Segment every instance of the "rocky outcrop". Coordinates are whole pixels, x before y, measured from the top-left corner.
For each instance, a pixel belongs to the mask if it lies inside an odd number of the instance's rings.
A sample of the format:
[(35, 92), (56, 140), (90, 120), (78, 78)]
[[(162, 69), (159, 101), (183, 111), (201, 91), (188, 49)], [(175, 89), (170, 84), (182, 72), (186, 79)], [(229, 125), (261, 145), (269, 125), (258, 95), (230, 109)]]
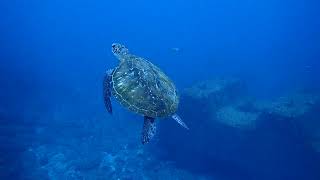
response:
[(191, 87), (184, 90), (181, 96), (184, 101), (199, 102), (204, 103), (198, 108), (205, 108), (203, 107), (209, 108), (206, 110), (213, 110), (219, 107), (229, 104), (233, 103), (243, 97), (247, 94), (245, 83), (238, 79), (234, 79), (216, 78), (216, 79), (200, 82), (196, 84)]
[[(252, 112), (252, 114), (244, 112), (241, 110), (234, 107), (235, 104), (242, 102), (244, 98), (247, 95), (245, 83), (237, 79), (220, 79), (216, 78), (216, 79), (200, 82), (196, 84), (191, 87), (184, 90), (181, 94), (181, 100), (179, 108), (179, 113), (183, 116), (188, 117), (188, 119), (197, 119), (201, 117), (200, 123), (199, 124), (211, 126), (213, 122), (214, 123), (219, 122), (226, 125), (233, 125), (238, 128), (242, 123), (239, 117), (236, 123), (233, 117), (238, 113), (245, 115), (249, 115), (255, 116)], [(197, 122), (191, 121), (188, 123), (199, 123)]]
[(319, 102), (320, 98), (318, 95), (303, 93), (298, 93), (294, 94), (281, 97), (273, 101), (263, 102), (265, 103), (257, 102), (256, 107), (258, 110), (267, 112), (271, 114), (275, 114), (281, 116), (289, 118), (298, 118), (306, 114), (311, 112), (313, 107), (315, 107), (318, 102)]
[[(310, 179), (315, 179), (317, 156), (312, 149), (310, 144), (317, 147), (317, 141), (314, 140), (310, 143), (305, 143), (309, 141), (309, 132), (317, 132), (314, 130), (309, 131), (306, 125), (316, 124), (314, 123), (306, 123), (306, 121), (312, 122), (319, 117), (319, 110), (313, 110), (317, 105), (318, 97), (308, 94), (299, 94), (270, 102), (258, 101), (247, 96), (245, 84), (240, 81), (233, 79), (217, 79), (210, 81), (206, 81), (196, 84), (182, 92), (180, 105), (178, 112), (191, 129), (186, 131), (170, 122), (161, 123), (160, 139), (159, 144), (163, 149), (159, 156), (163, 158), (176, 161), (179, 166), (197, 171), (218, 172), (223, 177), (231, 179), (235, 179), (240, 176), (249, 179), (266, 179), (305, 178), (305, 172), (310, 172)], [(288, 164), (280, 158), (291, 159), (291, 165)], [(189, 166), (188, 162), (193, 162), (193, 166)], [(312, 113), (314, 117), (306, 117), (311, 115)], [(196, 165), (199, 169), (193, 169)]]
[(299, 133), (304, 137), (306, 142), (312, 145), (316, 151), (320, 153), (320, 148), (319, 144), (320, 140), (320, 118), (319, 120), (320, 114), (320, 95), (312, 93), (303, 93), (299, 92), (301, 93), (296, 93), (278, 98), (273, 101), (259, 101), (254, 103), (253, 109), (258, 111), (263, 112), (271, 116), (276, 116), (281, 117), (287, 121), (285, 122), (292, 125), (301, 132)]
[(247, 112), (239, 109), (239, 108), (232, 106), (226, 106), (217, 110), (215, 120), (228, 126), (241, 129), (254, 129), (256, 125), (260, 113), (254, 112)]

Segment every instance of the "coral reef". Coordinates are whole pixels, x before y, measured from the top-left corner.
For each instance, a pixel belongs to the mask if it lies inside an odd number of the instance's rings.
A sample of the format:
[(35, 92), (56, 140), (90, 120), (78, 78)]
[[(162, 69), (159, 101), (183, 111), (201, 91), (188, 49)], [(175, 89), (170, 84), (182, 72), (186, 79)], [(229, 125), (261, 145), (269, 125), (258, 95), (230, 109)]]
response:
[[(81, 103), (59, 102), (40, 108), (41, 101), (27, 107), (22, 117), (11, 117), (5, 114), (6, 110), (0, 110), (0, 117), (5, 120), (0, 127), (1, 152), (0, 165), (1, 179), (56, 179), (84, 180), (122, 179), (126, 180), (155, 179), (214, 179), (218, 176), (222, 179), (236, 179), (241, 176), (247, 179), (294, 179), (312, 179), (311, 175), (318, 171), (317, 167), (313, 167), (310, 162), (316, 161), (320, 153), (320, 123), (319, 119), (320, 105), (320, 95), (308, 93), (297, 93), (271, 101), (264, 101), (253, 99), (247, 96), (246, 87), (244, 83), (237, 79), (217, 79), (201, 82), (183, 91), (181, 95), (181, 101), (178, 113), (190, 128), (189, 132), (178, 126), (172, 121), (163, 120), (159, 125), (157, 140), (146, 146), (140, 146), (139, 135), (142, 121), (140, 116), (130, 115), (115, 106), (116, 112), (112, 117), (105, 114), (99, 113), (95, 110), (104, 107), (97, 103), (92, 103), (93, 108), (89, 110)], [(300, 173), (302, 168), (310, 174), (310, 178)], [(4, 166), (7, 162), (12, 162), (9, 168)], [(291, 159), (289, 165), (282, 159)], [(141, 119), (137, 121), (127, 119)], [(39, 107), (36, 112), (34, 107)], [(19, 118), (19, 122), (13, 120)], [(313, 154), (318, 152), (317, 157)]]
[[(250, 179), (274, 179), (275, 177), (279, 179), (296, 178), (305, 178), (305, 174), (301, 174), (299, 170), (309, 171), (310, 179), (316, 179), (317, 171), (315, 165), (318, 161), (312, 146), (315, 150), (320, 149), (319, 144), (319, 133), (320, 128), (319, 117), (320, 108), (319, 98), (316, 94), (300, 93), (281, 98), (275, 101), (264, 101), (251, 98), (247, 96), (246, 87), (241, 81), (234, 79), (213, 79), (215, 80), (200, 82), (182, 92), (180, 106), (178, 112), (190, 128), (189, 132), (184, 131), (168, 122), (161, 124), (161, 129), (165, 129), (166, 132), (160, 131), (160, 137), (159, 146), (162, 150), (159, 156), (165, 159), (176, 161), (179, 166), (196, 171), (219, 172), (221, 176), (227, 179), (235, 179), (240, 176)], [(282, 159), (290, 159), (291, 164), (287, 165)], [(188, 166), (188, 162), (193, 162), (193, 167)], [(209, 170), (207, 162), (211, 162)], [(199, 169), (194, 169), (195, 165)]]
[[(177, 168), (174, 164), (167, 161), (162, 161), (156, 158), (152, 149), (141, 145), (139, 139), (139, 133), (141, 126), (137, 121), (127, 121), (127, 119), (140, 118), (133, 115), (128, 117), (125, 113), (121, 112), (112, 116), (108, 116), (106, 120), (98, 114), (97, 115), (83, 113), (80, 115), (70, 109), (75, 107), (65, 104), (60, 106), (56, 106), (54, 112), (50, 110), (50, 114), (33, 113), (33, 116), (37, 116), (46, 117), (47, 122), (34, 122), (32, 125), (32, 134), (28, 144), (23, 152), (21, 159), (23, 165), (21, 172), (22, 176), (26, 179), (33, 179), (54, 180), (58, 179), (79, 180), (98, 180), (113, 179), (130, 180), (153, 179), (209, 179), (211, 178), (191, 173), (181, 169)], [(136, 134), (136, 136), (131, 135)]]
[(318, 94), (310, 93), (300, 93), (302, 92), (284, 96), (279, 98), (274, 101), (264, 102), (255, 102), (255, 108), (260, 111), (267, 113), (271, 115), (274, 115), (282, 117), (287, 120), (288, 123), (294, 124), (295, 127), (300, 129), (305, 137), (307, 142), (311, 144), (317, 152), (320, 152), (319, 140), (320, 124), (319, 118), (320, 106), (320, 97)]
[(97, 179), (126, 179), (130, 180), (151, 179), (196, 179), (194, 178), (210, 179), (207, 177), (203, 177), (189, 173), (183, 170), (177, 168), (169, 162), (156, 160), (150, 153), (146, 151), (140, 146), (131, 147), (125, 146), (116, 152), (98, 152), (90, 151), (90, 157), (81, 155), (75, 151), (70, 150), (70, 148), (60, 147), (51, 147), (43, 145), (42, 146), (31, 148), (25, 153), (25, 159), (29, 161), (25, 163), (25, 172), (28, 178), (33, 179), (48, 179), (52, 180), (61, 179), (78, 180)]
[(196, 83), (196, 84), (189, 88), (186, 88), (182, 93), (182, 98), (189, 99), (195, 101), (205, 102), (207, 103), (202, 105), (207, 105), (212, 107), (210, 108), (215, 108), (221, 106), (223, 106), (227, 104), (232, 103), (241, 97), (245, 96), (246, 94), (246, 88), (245, 83), (237, 79), (216, 78), (211, 80)]
[[(228, 118), (227, 115), (231, 111), (225, 111), (224, 106), (232, 106), (237, 103), (242, 102), (247, 93), (245, 84), (241, 81), (237, 79), (216, 78), (216, 79), (200, 82), (182, 91), (181, 96), (181, 100), (179, 110), (180, 115), (188, 117), (188, 119), (198, 119), (198, 117), (206, 117), (201, 119), (201, 122), (210, 126), (215, 123), (216, 119), (216, 115), (220, 115), (219, 116), (220, 123), (224, 123), (227, 125), (232, 125), (233, 118)], [(195, 121), (191, 121), (191, 127), (193, 122)], [(232, 117), (232, 114), (228, 115)], [(237, 111), (242, 111), (241, 109)]]
[(216, 120), (229, 126), (244, 129), (251, 129), (255, 127), (257, 119), (258, 119), (259, 113), (252, 112), (248, 112), (242, 111), (232, 106), (227, 106), (219, 109), (216, 114)]
[(319, 101), (319, 96), (313, 94), (297, 93), (295, 94), (294, 94), (278, 98), (278, 99), (272, 102), (266, 103), (264, 105), (260, 105), (260, 109), (264, 111), (266, 111), (272, 114), (276, 114), (284, 117), (293, 118), (297, 118), (307, 113), (315, 106), (317, 101)]

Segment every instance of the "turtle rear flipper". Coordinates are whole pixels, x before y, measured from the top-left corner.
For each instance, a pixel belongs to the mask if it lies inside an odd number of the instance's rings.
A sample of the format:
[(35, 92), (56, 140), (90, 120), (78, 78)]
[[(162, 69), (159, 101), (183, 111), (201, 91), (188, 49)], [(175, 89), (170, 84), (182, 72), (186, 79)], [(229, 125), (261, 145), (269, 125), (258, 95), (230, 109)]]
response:
[(107, 71), (105, 77), (104, 76), (103, 86), (103, 90), (104, 100), (105, 106), (107, 110), (111, 115), (112, 113), (112, 106), (110, 98), (111, 96), (111, 85), (112, 75), (111, 77), (113, 70), (111, 69)]
[(182, 119), (176, 114), (175, 114), (171, 116), (176, 122), (185, 128), (189, 130), (188, 126), (184, 123)]
[(154, 136), (156, 132), (156, 125), (155, 118), (150, 117), (146, 116), (144, 116), (144, 122), (142, 132), (142, 144), (145, 144), (149, 142)]

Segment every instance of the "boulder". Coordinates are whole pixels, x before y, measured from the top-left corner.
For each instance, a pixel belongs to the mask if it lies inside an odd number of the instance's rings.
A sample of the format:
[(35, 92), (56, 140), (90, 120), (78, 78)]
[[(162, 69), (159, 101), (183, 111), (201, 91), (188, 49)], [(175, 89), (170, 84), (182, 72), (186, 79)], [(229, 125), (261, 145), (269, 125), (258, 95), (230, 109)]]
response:
[[(239, 99), (239, 97), (244, 97), (247, 93), (245, 83), (238, 79), (233, 79), (217, 78), (207, 81), (199, 82), (189, 88), (186, 88), (182, 93), (181, 97), (186, 104), (189, 102), (195, 102), (200, 103), (200, 108), (208, 108), (205, 110), (211, 110), (228, 104), (233, 103)], [(183, 105), (183, 103), (180, 104)]]

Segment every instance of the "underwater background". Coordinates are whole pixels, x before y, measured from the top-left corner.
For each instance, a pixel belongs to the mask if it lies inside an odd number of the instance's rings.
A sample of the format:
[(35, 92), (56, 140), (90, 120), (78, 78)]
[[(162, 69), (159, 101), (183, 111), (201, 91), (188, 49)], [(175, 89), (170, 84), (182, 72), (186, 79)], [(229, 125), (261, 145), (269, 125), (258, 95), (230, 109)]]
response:
[[(97, 1), (79, 0), (28, 0), (1, 0), (0, 6), (0, 179), (45, 180), (104, 180), (115, 179), (128, 180), (153, 179), (252, 180), (304, 180), (320, 180), (320, 10), (320, 3), (314, 0), (264, 0), (260, 1), (248, 0), (167, 0), (157, 1), (137, 0)], [(114, 41), (126, 45), (133, 54), (146, 58), (159, 67), (174, 81), (181, 96), (178, 113), (191, 130), (184, 130), (170, 118), (158, 120), (157, 136), (148, 145), (142, 145), (140, 139), (143, 118), (127, 110), (112, 98), (114, 114), (108, 115), (103, 102), (102, 83), (106, 70), (118, 66), (119, 60), (111, 53), (111, 45)]]

